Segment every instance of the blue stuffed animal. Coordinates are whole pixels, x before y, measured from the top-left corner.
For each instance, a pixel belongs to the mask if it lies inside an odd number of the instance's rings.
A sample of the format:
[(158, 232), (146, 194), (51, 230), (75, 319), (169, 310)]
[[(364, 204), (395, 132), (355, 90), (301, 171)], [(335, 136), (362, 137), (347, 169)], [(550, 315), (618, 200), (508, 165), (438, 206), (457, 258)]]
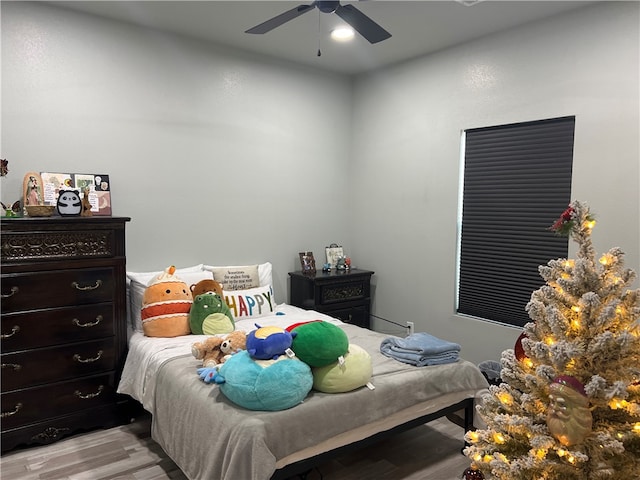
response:
[(214, 383), (219, 384), (224, 382), (224, 378), (220, 376), (219, 371), (219, 365), (213, 367), (202, 367), (197, 369), (197, 373), (200, 379), (205, 383), (209, 384)]
[(263, 360), (276, 359), (280, 356), (286, 354), (290, 356), (294, 355), (290, 348), (296, 333), (288, 331), (280, 327), (273, 326), (261, 327), (256, 323), (257, 330), (252, 331), (247, 335), (246, 344), (246, 349), (253, 359)]

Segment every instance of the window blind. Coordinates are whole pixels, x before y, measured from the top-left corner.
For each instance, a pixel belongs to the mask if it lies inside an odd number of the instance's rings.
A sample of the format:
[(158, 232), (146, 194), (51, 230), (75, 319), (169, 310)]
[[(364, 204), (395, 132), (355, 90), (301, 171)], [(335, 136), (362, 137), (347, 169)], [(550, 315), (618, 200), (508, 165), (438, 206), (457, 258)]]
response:
[(538, 273), (538, 266), (556, 258), (566, 258), (568, 251), (568, 239), (556, 235), (548, 229), (570, 203), (575, 116), (554, 119), (466, 130), (465, 141), (462, 221), (459, 257), (458, 294), (457, 312), (512, 325), (522, 326), (529, 321), (525, 308), (533, 292), (545, 283)]

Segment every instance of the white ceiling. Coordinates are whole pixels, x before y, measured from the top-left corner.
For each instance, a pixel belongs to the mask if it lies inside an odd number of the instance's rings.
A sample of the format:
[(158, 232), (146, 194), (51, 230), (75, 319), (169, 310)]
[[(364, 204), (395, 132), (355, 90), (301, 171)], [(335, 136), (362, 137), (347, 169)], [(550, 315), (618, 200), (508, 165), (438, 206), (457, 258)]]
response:
[[(595, 3), (587, 1), (480, 1), (470, 6), (473, 0), (412, 1), (396, 0), (372, 0), (356, 2), (342, 2), (352, 4), (391, 33), (391, 38), (373, 45), (358, 35), (349, 44), (332, 42), (327, 33), (342, 21), (337, 15), (320, 13), (315, 9), (263, 35), (245, 34), (246, 30), (300, 4), (308, 4), (312, 1), (254, 1), (236, 0), (227, 1), (54, 1), (49, 3), (67, 8), (172, 32), (263, 55), (267, 58), (278, 58), (345, 74), (357, 74), (420, 56), (540, 19)], [(318, 45), (323, 55), (317, 57)]]

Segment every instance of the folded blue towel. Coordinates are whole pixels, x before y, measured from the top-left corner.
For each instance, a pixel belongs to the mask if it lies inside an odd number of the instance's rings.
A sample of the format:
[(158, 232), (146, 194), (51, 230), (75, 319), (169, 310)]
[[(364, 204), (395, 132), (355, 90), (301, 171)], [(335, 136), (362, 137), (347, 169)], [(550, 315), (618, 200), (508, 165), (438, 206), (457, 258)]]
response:
[(380, 350), (382, 354), (402, 362), (418, 366), (436, 365), (456, 362), (459, 358), (459, 352), (461, 348), (459, 344), (443, 340), (423, 332), (417, 332), (405, 338), (393, 337), (388, 337), (381, 342)]

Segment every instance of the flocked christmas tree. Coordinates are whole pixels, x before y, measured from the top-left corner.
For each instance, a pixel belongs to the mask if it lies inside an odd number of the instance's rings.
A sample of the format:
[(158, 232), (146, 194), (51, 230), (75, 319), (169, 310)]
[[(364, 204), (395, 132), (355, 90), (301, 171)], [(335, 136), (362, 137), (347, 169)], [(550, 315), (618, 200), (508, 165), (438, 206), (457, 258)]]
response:
[(505, 480), (560, 479), (640, 479), (640, 289), (632, 290), (628, 288), (635, 278), (634, 271), (624, 268), (622, 251), (615, 247), (597, 259), (590, 238), (595, 222), (586, 205), (575, 201), (550, 229), (570, 236), (578, 245), (577, 259), (555, 259), (538, 269), (546, 284), (533, 293), (527, 308), (530, 319), (514, 348), (503, 352), (501, 360), (501, 384), (490, 388), (478, 410), (488, 428), (467, 433), (466, 439), (471, 444), (464, 451), (472, 463), (463, 476), (468, 479), (492, 478)]

